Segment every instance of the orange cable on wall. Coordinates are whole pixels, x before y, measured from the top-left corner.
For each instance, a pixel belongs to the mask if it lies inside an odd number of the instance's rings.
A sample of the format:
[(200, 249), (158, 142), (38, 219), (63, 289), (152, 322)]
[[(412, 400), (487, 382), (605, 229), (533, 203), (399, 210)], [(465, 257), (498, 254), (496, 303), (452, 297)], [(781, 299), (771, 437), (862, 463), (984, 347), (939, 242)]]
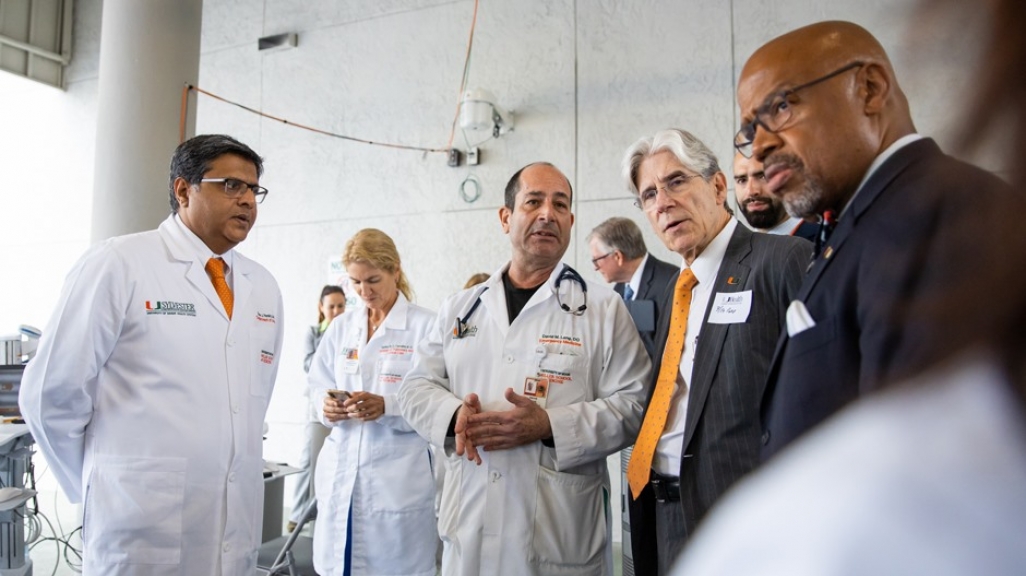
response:
[[(422, 147), (400, 144), (373, 141), (335, 133), (293, 122), (286, 119), (274, 116), (227, 99), (192, 85), (187, 85), (184, 91), (192, 90), (196, 92), (242, 109), (262, 117), (326, 136), (354, 142), (391, 148), (436, 153), (448, 153), (448, 148), (436, 148)], [(181, 131), (184, 139), (184, 129), (186, 110), (183, 97), (183, 107), (181, 115)]]

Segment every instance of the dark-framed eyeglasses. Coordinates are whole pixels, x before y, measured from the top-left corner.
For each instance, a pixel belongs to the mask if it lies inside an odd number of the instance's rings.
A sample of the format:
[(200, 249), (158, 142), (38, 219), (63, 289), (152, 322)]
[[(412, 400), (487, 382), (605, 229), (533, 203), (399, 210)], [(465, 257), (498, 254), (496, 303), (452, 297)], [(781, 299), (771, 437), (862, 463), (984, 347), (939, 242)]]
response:
[(676, 197), (682, 194), (687, 187), (688, 182), (692, 179), (702, 177), (698, 174), (690, 175), (679, 173), (670, 177), (663, 186), (658, 186), (640, 191), (637, 198), (634, 201), (634, 205), (640, 209), (647, 212), (654, 210), (657, 204), (656, 200), (660, 189), (664, 190), (668, 197)]
[(752, 146), (758, 125), (771, 133), (776, 133), (784, 129), (792, 118), (793, 108), (792, 96), (801, 90), (826, 81), (850, 70), (863, 66), (864, 62), (856, 61), (823, 76), (795, 87), (772, 94), (756, 109), (754, 118), (750, 121), (742, 124), (735, 137), (734, 146), (742, 155), (748, 158), (752, 157)]
[(249, 190), (253, 192), (257, 203), (262, 203), (268, 193), (267, 189), (256, 184), (251, 184), (235, 178), (204, 178), (199, 181), (205, 183), (223, 183), (224, 192), (229, 198), (234, 199), (239, 197)]
[(605, 254), (591, 259), (591, 261), (596, 270), (598, 269), (600, 261), (610, 256), (615, 253), (615, 250)]

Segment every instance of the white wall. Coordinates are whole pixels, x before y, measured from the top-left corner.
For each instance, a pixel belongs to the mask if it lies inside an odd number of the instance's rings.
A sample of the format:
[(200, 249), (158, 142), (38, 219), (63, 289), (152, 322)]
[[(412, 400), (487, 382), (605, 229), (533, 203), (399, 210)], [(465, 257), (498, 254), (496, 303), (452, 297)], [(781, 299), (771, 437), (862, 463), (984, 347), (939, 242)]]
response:
[[(435, 307), (473, 272), (496, 270), (510, 255), (497, 220), (503, 186), (514, 170), (531, 161), (547, 159), (563, 169), (574, 185), (577, 221), (567, 260), (591, 282), (602, 282), (591, 269), (585, 237), (592, 227), (613, 214), (637, 219), (653, 252), (674, 262), (630, 202), (618, 176), (622, 152), (637, 138), (665, 127), (683, 127), (702, 137), (729, 167), (737, 114), (733, 100), (734, 80), (746, 57), (763, 42), (794, 27), (824, 19), (850, 19), (871, 29), (889, 50), (910, 99), (920, 131), (949, 143), (952, 114), (972, 50), (942, 50), (946, 38), (922, 34), (911, 13), (916, 0), (775, 0), (517, 0), (481, 1), (469, 83), (492, 90), (503, 105), (516, 111), (516, 131), (482, 146), (483, 163), (476, 168), (448, 168), (443, 156), (354, 144), (284, 126), (199, 95), (197, 132), (227, 132), (250, 144), (267, 159), (263, 184), (271, 190), (254, 232), (239, 249), (269, 267), (282, 286), (288, 317), (280, 377), (269, 415), (268, 458), (293, 461), (298, 457), (303, 410), (302, 333), (314, 320), (316, 298), (327, 277), (326, 263), (359, 228), (375, 226), (394, 236), (420, 304)], [(205, 0), (199, 87), (271, 114), (338, 133), (376, 140), (443, 148), (449, 135), (473, 5), (472, 0)], [(0, 335), (25, 322), (43, 326), (56, 300), (64, 274), (88, 243), (100, 16), (100, 0), (78, 0), (75, 17), (75, 54), (66, 93), (10, 77), (0, 77), (0, 206), (0, 264), (5, 279), (0, 314)], [(256, 48), (259, 36), (298, 32), (299, 48), (262, 55)], [(482, 198), (471, 205), (458, 198), (458, 184), (470, 173), (481, 179)]]

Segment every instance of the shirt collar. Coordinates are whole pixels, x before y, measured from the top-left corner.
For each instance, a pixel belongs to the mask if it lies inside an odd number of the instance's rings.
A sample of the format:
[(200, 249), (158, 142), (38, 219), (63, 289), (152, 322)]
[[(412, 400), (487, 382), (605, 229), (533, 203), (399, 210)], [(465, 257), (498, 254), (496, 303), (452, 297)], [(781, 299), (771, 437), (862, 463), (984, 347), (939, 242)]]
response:
[(838, 217), (838, 219), (846, 212), (856, 197), (871, 177), (879, 168), (883, 164), (898, 151), (908, 145), (924, 138), (924, 137), (917, 133), (912, 133), (899, 138), (874, 159), (852, 197), (850, 198)]
[(801, 219), (793, 217), (789, 217), (774, 227), (764, 231), (767, 233), (775, 235), (790, 235), (793, 230), (801, 223)]
[(186, 241), (188, 250), (192, 253), (198, 262), (205, 266), (207, 261), (211, 258), (222, 258), (227, 265), (226, 276), (230, 273), (233, 267), (233, 259), (234, 251), (230, 250), (223, 254), (214, 254), (208, 246), (187, 226), (183, 223), (176, 213), (172, 219), (179, 229)]
[[(700, 284), (713, 282), (725, 253), (730, 240), (739, 222), (732, 216), (724, 227), (695, 259), (690, 267), (695, 276)], [(687, 262), (682, 259), (682, 269), (688, 268)]]

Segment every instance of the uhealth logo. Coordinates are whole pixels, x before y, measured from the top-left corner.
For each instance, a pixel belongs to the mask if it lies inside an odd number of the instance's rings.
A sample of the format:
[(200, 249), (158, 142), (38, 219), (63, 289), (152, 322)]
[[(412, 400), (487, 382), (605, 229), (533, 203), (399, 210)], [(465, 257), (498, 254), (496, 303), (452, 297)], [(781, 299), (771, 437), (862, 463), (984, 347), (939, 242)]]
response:
[(184, 303), (168, 301), (146, 301), (145, 306), (147, 315), (173, 315), (196, 316), (196, 312), (195, 305), (191, 303)]

